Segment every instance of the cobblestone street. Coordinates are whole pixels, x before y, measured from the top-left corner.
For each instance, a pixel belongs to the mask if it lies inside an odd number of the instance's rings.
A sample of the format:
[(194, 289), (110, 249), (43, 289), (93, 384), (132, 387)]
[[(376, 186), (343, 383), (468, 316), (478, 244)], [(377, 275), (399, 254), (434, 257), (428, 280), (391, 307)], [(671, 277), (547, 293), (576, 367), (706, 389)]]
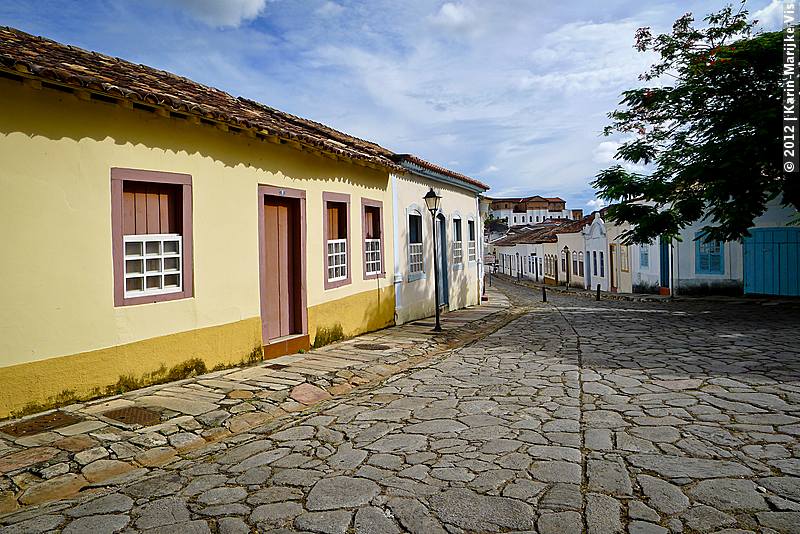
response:
[(42, 505), (0, 518), (0, 533), (47, 532), (217, 532), (430, 533), (529, 531), (551, 533), (771, 532), (800, 532), (800, 343), (798, 306), (705, 301), (661, 303), (602, 301), (551, 293), (545, 305), (536, 291), (494, 281), (518, 307), (527, 307), (528, 313), (481, 340), (387, 379), (381, 386), (324, 402), (313, 412), (229, 438), (195, 459), (179, 458), (132, 483), (70, 501)]

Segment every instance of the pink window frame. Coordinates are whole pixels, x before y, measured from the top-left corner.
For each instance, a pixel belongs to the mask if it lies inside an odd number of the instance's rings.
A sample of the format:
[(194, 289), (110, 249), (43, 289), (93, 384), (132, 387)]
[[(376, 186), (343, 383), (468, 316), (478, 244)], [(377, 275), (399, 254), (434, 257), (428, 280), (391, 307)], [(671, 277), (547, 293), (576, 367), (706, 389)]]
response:
[[(111, 211), (114, 288), (114, 306), (118, 307), (184, 299), (193, 297), (193, 258), (192, 197), (192, 175), (178, 173), (122, 168), (111, 168)], [(124, 296), (125, 284), (124, 271), (123, 226), (123, 184), (128, 181), (181, 185), (181, 228), (183, 244), (182, 270), (183, 276), (182, 284), (183, 290), (179, 292), (130, 298)]]
[(374, 200), (362, 197), (361, 202), (362, 230), (362, 243), (365, 243), (366, 237), (368, 232), (366, 216), (366, 207), (378, 208), (379, 212), (380, 236), (380, 244), (381, 272), (374, 274), (367, 274), (367, 268), (365, 246), (362, 246), (363, 280), (367, 280), (381, 278), (385, 278), (385, 272), (384, 239), (384, 231), (383, 218), (384, 214), (382, 201)]
[[(323, 192), (322, 198), (323, 202), (323, 208), (322, 212), (323, 222), (323, 237), (322, 241), (323, 251), (324, 276), (323, 277), (325, 290), (332, 289), (351, 284), (352, 278), (352, 271), (351, 224), (350, 226), (351, 216), (350, 195), (342, 193)], [(347, 257), (347, 276), (344, 280), (328, 281), (328, 256), (327, 243), (328, 237), (328, 220), (327, 211), (329, 202), (346, 203), (346, 225), (347, 233), (346, 237)]]

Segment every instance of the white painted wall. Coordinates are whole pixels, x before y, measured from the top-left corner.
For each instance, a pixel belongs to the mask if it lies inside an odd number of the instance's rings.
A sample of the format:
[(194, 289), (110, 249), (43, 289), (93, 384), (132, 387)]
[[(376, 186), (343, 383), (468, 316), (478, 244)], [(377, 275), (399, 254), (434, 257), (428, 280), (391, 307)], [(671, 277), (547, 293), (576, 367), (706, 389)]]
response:
[[(447, 269), (449, 293), (449, 309), (453, 310), (480, 303), (480, 267), (482, 259), (482, 245), (483, 227), (475, 194), (461, 188), (431, 180), (412, 173), (392, 175), (393, 201), (397, 220), (394, 228), (396, 249), (394, 278), (395, 286), (395, 321), (400, 324), (433, 315), (435, 308), (433, 264), (434, 252), (432, 233), (432, 219), (422, 198), (431, 186), (442, 196), (440, 211), (445, 216), (447, 229)], [(411, 210), (419, 211), (422, 217), (424, 272), (421, 276), (409, 276), (408, 215)], [(456, 217), (461, 217), (462, 231), (463, 263), (457, 265), (453, 260), (453, 222)], [(475, 220), (477, 256), (476, 261), (470, 261), (468, 255), (468, 220)]]
[(535, 224), (548, 219), (558, 218), (571, 219), (571, 210), (567, 209), (559, 211), (551, 211), (546, 209), (530, 210), (524, 213), (518, 213), (513, 211), (513, 209), (500, 209), (489, 212), (496, 218), (501, 219), (506, 218), (509, 226), (520, 226), (528, 224)]
[(586, 249), (586, 277), (588, 288), (594, 290), (599, 283), (601, 291), (608, 291), (609, 287), (609, 283), (608, 261), (607, 257), (608, 245), (605, 223), (601, 217), (597, 215), (591, 224), (584, 228), (582, 232), (584, 236)]
[[(557, 248), (559, 252), (559, 260), (558, 264), (559, 274), (559, 281), (563, 284), (567, 279), (567, 273), (563, 268), (561, 260), (561, 253), (566, 246), (570, 252), (569, 257), (570, 287), (586, 288), (586, 261), (585, 256), (586, 248), (586, 244), (583, 233), (580, 231), (571, 233), (557, 234), (558, 239)], [(580, 276), (580, 271), (573, 273), (574, 267), (572, 257), (572, 251), (584, 255), (584, 275)]]

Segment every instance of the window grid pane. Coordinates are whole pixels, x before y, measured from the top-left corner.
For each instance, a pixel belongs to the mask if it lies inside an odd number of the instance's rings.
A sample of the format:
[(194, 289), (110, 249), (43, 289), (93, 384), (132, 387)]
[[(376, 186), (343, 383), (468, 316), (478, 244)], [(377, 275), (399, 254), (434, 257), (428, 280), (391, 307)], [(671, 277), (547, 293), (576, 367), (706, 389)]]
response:
[(327, 240), (328, 271), (328, 282), (343, 280), (347, 278), (347, 239), (339, 239), (335, 240)]
[(125, 297), (129, 298), (178, 292), (182, 291), (182, 274), (181, 270), (182, 242), (182, 236), (175, 234), (146, 234), (144, 235), (127, 235), (123, 237), (124, 243)]
[(380, 239), (365, 239), (365, 255), (366, 275), (381, 274), (381, 260)]
[(463, 245), (461, 241), (453, 241), (453, 260), (455, 264), (462, 263), (463, 259), (463, 252), (462, 245)]
[(477, 255), (477, 251), (476, 242), (474, 241), (469, 241), (468, 244), (468, 257), (469, 261), (476, 261)]
[(409, 269), (411, 273), (418, 273), (423, 272), (423, 247), (422, 243), (409, 243)]

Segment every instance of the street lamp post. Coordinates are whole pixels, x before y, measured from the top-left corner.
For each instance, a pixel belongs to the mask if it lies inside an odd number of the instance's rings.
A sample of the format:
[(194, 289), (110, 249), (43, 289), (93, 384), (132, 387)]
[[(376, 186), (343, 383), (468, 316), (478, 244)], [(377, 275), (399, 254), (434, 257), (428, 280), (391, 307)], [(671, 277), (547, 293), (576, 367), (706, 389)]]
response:
[(438, 273), (438, 248), (436, 230), (436, 215), (438, 211), (441, 198), (431, 187), (424, 197), (427, 208), (430, 212), (432, 217), (433, 229), (434, 259), (435, 309), (435, 326), (433, 330), (437, 332), (441, 331), (440, 320), (439, 286)]

